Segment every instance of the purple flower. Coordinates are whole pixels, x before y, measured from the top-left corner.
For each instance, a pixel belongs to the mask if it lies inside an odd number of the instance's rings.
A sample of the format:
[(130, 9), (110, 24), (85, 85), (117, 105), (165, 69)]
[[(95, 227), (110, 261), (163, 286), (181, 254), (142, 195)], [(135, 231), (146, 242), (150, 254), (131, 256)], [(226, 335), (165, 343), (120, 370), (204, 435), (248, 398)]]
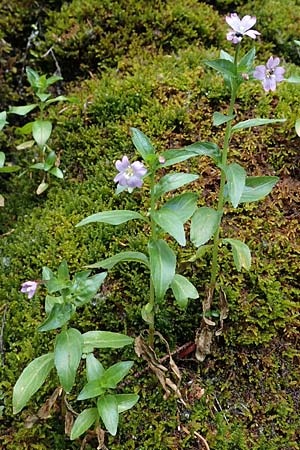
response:
[(226, 21), (228, 25), (232, 28), (227, 34), (227, 40), (232, 42), (234, 44), (238, 44), (242, 39), (244, 35), (246, 35), (256, 40), (256, 36), (261, 34), (257, 31), (251, 29), (256, 22), (256, 16), (250, 17), (252, 16), (247, 15), (240, 19), (236, 13), (232, 13), (230, 16), (226, 16)]
[(269, 90), (276, 91), (276, 83), (280, 82), (284, 80), (284, 76), (285, 70), (283, 67), (278, 67), (281, 60), (277, 57), (273, 58), (272, 55), (268, 60), (265, 66), (263, 65), (257, 66), (253, 74), (253, 77), (261, 81), (264, 89), (267, 93)]
[(127, 187), (129, 192), (132, 192), (134, 188), (142, 186), (143, 182), (142, 177), (147, 173), (147, 169), (145, 168), (143, 162), (137, 161), (131, 164), (129, 161), (127, 156), (123, 156), (122, 160), (117, 160), (115, 165), (118, 171), (120, 172), (114, 179), (115, 182), (118, 183), (118, 186)]
[(39, 284), (35, 281), (28, 281), (23, 283), (21, 288), (21, 292), (24, 293), (28, 295), (28, 299), (31, 299), (34, 295), (37, 289), (38, 285)]

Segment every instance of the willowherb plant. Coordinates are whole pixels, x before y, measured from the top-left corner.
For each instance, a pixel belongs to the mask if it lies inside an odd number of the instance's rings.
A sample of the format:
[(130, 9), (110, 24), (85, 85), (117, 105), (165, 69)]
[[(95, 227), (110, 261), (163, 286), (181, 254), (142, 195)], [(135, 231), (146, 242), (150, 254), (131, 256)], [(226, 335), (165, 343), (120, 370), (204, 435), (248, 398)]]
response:
[(168, 167), (185, 159), (185, 155), (215, 154), (215, 144), (195, 144), (183, 154), (182, 152), (166, 152), (158, 154), (149, 139), (138, 129), (132, 128), (132, 140), (134, 145), (144, 162), (136, 161), (131, 164), (127, 156), (116, 162), (116, 168), (119, 172), (114, 179), (117, 184), (117, 193), (124, 191), (132, 192), (136, 188), (140, 188), (144, 181), (148, 193), (146, 203), (140, 212), (128, 210), (116, 210), (99, 212), (82, 220), (77, 226), (81, 226), (96, 222), (112, 225), (119, 225), (132, 220), (139, 220), (148, 225), (148, 242), (144, 252), (138, 252), (124, 251), (88, 267), (93, 268), (110, 269), (116, 265), (125, 261), (133, 261), (141, 263), (149, 271), (149, 301), (143, 307), (141, 313), (145, 322), (149, 324), (149, 344), (153, 347), (155, 327), (155, 314), (163, 305), (167, 290), (171, 288), (176, 301), (181, 308), (186, 308), (189, 298), (194, 299), (198, 298), (197, 290), (187, 278), (180, 274), (176, 273), (176, 254), (169, 244), (166, 236), (171, 235), (179, 245), (186, 246), (186, 239), (184, 225), (194, 213), (197, 203), (197, 194), (189, 192), (173, 196), (172, 198), (164, 201), (165, 195), (196, 180), (199, 176), (192, 174), (174, 172), (161, 176), (160, 169)]
[[(3, 173), (10, 173), (18, 171), (20, 167), (16, 165), (8, 164), (5, 165), (6, 156), (4, 152), (0, 150), (0, 174)], [(1, 113), (0, 111), (0, 130), (1, 132), (7, 122), (6, 119), (7, 119), (7, 115), (6, 111), (2, 111)], [(4, 199), (3, 195), (0, 194), (0, 207), (4, 207)]]
[(48, 78), (44, 75), (40, 75), (35, 71), (27, 66), (26, 71), (28, 81), (38, 102), (22, 106), (14, 106), (10, 107), (8, 113), (21, 116), (25, 116), (34, 110), (39, 109), (39, 117), (34, 120), (27, 123), (19, 130), (19, 134), (28, 135), (32, 134), (33, 139), (20, 144), (16, 149), (23, 150), (34, 148), (37, 150), (36, 155), (37, 162), (31, 165), (29, 169), (39, 170), (43, 171), (43, 178), (36, 191), (38, 195), (43, 193), (49, 187), (49, 174), (60, 179), (64, 177), (63, 173), (59, 167), (59, 160), (54, 150), (49, 147), (48, 142), (51, 136), (53, 126), (51, 121), (46, 119), (45, 114), (46, 109), (53, 103), (70, 100), (62, 94), (54, 98), (49, 91), (49, 87), (58, 81), (62, 80), (62, 77), (54, 75)]
[[(78, 401), (91, 400), (93, 406), (82, 410), (76, 419), (70, 431), (70, 439), (76, 439), (94, 425), (96, 433), (100, 428), (99, 424), (100, 418), (111, 435), (116, 435), (119, 419), (119, 414), (131, 408), (138, 400), (138, 396), (134, 394), (119, 394), (113, 393), (119, 383), (126, 376), (133, 365), (133, 361), (121, 361), (105, 369), (101, 363), (94, 355), (94, 349), (112, 348), (116, 349), (132, 344), (133, 339), (123, 334), (107, 331), (89, 331), (82, 334), (78, 329), (68, 326), (68, 322), (74, 317), (77, 309), (93, 299), (106, 276), (106, 272), (92, 276), (90, 271), (77, 272), (71, 280), (66, 262), (61, 262), (56, 276), (49, 268), (43, 267), (43, 280), (23, 282), (21, 290), (30, 300), (35, 294), (40, 283), (45, 285), (48, 292), (45, 301), (46, 320), (39, 326), (38, 332), (46, 332), (56, 330), (52, 351), (33, 360), (23, 371), (15, 385), (13, 393), (13, 409), (15, 414), (19, 413), (26, 405), (30, 399), (44, 383), (51, 371), (55, 368), (59, 382), (59, 386), (52, 396), (52, 408), (63, 391), (63, 402), (69, 411), (69, 421), (74, 411), (69, 405), (68, 396), (74, 386), (77, 373), (82, 373), (81, 364), (85, 362), (87, 381), (77, 396)], [(37, 416), (42, 417), (45, 408), (49, 415), (49, 401), (47, 407), (42, 406)]]

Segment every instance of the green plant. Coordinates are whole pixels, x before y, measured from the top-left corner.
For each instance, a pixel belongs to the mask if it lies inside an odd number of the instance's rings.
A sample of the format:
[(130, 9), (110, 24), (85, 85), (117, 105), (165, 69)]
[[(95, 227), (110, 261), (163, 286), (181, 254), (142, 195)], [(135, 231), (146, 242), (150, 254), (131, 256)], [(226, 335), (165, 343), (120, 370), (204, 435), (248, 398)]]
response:
[[(119, 362), (105, 369), (101, 363), (93, 354), (95, 349), (112, 348), (121, 348), (132, 343), (133, 339), (122, 334), (106, 331), (91, 331), (81, 334), (79, 330), (68, 326), (68, 322), (74, 317), (77, 308), (81, 307), (91, 301), (106, 277), (106, 272), (90, 277), (90, 271), (77, 272), (71, 280), (67, 265), (65, 261), (60, 264), (56, 276), (48, 267), (43, 267), (43, 280), (25, 282), (22, 286), (22, 292), (27, 294), (29, 299), (33, 297), (39, 284), (45, 284), (48, 291), (45, 301), (46, 320), (39, 326), (38, 331), (44, 332), (61, 329), (56, 335), (54, 341), (54, 350), (35, 359), (24, 369), (15, 385), (13, 393), (13, 407), (15, 415), (20, 412), (36, 392), (44, 383), (50, 372), (55, 368), (59, 379), (60, 385), (64, 391), (64, 398), (67, 405), (67, 398), (75, 384), (76, 373), (80, 368), (81, 359), (85, 361), (87, 382), (79, 394), (77, 400), (83, 400), (92, 399), (96, 406), (92, 408), (86, 408), (77, 416), (71, 431), (70, 439), (75, 439), (81, 435), (93, 425), (98, 429), (100, 417), (107, 430), (114, 436), (117, 431), (119, 414), (131, 408), (138, 401), (138, 396), (134, 394), (114, 394), (113, 392), (117, 385), (127, 374), (132, 366), (133, 361), (125, 361)], [(52, 402), (52, 406), (59, 394), (56, 393)]]
[(53, 126), (51, 121), (45, 119), (45, 110), (53, 103), (69, 100), (63, 94), (53, 98), (49, 91), (49, 87), (63, 78), (55, 75), (48, 78), (44, 75), (40, 75), (28, 66), (26, 69), (27, 78), (34, 94), (37, 98), (38, 102), (22, 106), (14, 106), (9, 109), (9, 113), (21, 116), (25, 116), (35, 109), (39, 108), (39, 117), (33, 121), (27, 122), (23, 127), (19, 129), (19, 132), (24, 135), (32, 134), (33, 139), (25, 142), (17, 147), (18, 150), (33, 149), (37, 149), (36, 157), (38, 161), (37, 163), (30, 165), (29, 169), (39, 170), (44, 171), (43, 178), (36, 191), (38, 195), (42, 194), (49, 186), (49, 174), (60, 179), (64, 177), (63, 173), (59, 167), (59, 160), (54, 150), (52, 150), (48, 144), (52, 131)]

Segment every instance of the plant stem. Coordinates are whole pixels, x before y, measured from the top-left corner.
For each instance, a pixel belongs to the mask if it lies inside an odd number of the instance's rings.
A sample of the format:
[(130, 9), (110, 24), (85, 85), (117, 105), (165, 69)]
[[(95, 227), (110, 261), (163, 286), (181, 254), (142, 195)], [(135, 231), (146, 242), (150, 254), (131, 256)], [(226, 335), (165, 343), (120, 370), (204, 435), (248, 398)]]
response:
[[(155, 197), (154, 193), (155, 185), (155, 170), (152, 170), (150, 177), (150, 211), (151, 229), (150, 240), (152, 241), (157, 239), (157, 234), (156, 225), (153, 219), (153, 214), (155, 210)], [(149, 344), (152, 348), (154, 344), (155, 320), (155, 293), (154, 286), (152, 278), (152, 274), (150, 272), (150, 297), (149, 302), (152, 307), (152, 315), (153, 319), (149, 324)]]
[[(222, 153), (221, 166), (221, 174), (219, 196), (218, 201), (217, 210), (219, 214), (219, 225), (213, 237), (213, 243), (212, 262), (210, 283), (209, 288), (210, 288), (211, 298), (213, 298), (213, 293), (216, 285), (216, 281), (218, 272), (218, 252), (220, 232), (220, 227), (222, 220), (223, 214), (224, 200), (224, 191), (226, 180), (226, 175), (224, 169), (227, 163), (229, 144), (231, 136), (231, 131), (232, 127), (231, 120), (227, 122)], [(235, 80), (233, 78), (231, 88), (231, 96), (229, 108), (228, 115), (233, 115), (234, 110), (234, 106), (237, 94), (237, 85)], [(237, 68), (239, 48), (239, 43), (236, 49), (234, 60), (235, 67)]]

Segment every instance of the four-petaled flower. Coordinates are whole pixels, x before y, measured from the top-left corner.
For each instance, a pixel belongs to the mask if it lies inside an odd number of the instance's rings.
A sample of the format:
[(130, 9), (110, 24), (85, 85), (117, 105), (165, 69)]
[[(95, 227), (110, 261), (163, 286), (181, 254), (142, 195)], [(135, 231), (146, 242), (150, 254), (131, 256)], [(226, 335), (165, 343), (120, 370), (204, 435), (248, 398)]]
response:
[(232, 42), (234, 44), (238, 44), (242, 39), (244, 35), (246, 35), (256, 40), (256, 36), (261, 35), (258, 31), (250, 29), (256, 22), (256, 17), (247, 15), (240, 19), (236, 13), (232, 13), (230, 16), (226, 16), (226, 21), (228, 25), (233, 29), (227, 33), (227, 40)]
[(253, 77), (261, 81), (264, 89), (267, 93), (269, 90), (276, 91), (276, 83), (280, 82), (284, 80), (284, 76), (285, 70), (283, 67), (278, 67), (281, 60), (277, 57), (273, 58), (272, 55), (268, 60), (265, 66), (261, 65), (256, 67), (253, 74)]
[(114, 179), (115, 182), (118, 183), (118, 186), (127, 187), (128, 191), (132, 192), (134, 188), (142, 186), (143, 182), (142, 177), (147, 173), (147, 169), (145, 168), (143, 163), (139, 161), (136, 161), (131, 164), (127, 156), (123, 156), (122, 160), (117, 160), (115, 164), (116, 168), (119, 172), (119, 173)]
[(34, 295), (37, 289), (38, 285), (39, 284), (35, 281), (28, 281), (23, 283), (21, 288), (21, 292), (24, 293), (28, 295), (28, 299), (31, 299)]

